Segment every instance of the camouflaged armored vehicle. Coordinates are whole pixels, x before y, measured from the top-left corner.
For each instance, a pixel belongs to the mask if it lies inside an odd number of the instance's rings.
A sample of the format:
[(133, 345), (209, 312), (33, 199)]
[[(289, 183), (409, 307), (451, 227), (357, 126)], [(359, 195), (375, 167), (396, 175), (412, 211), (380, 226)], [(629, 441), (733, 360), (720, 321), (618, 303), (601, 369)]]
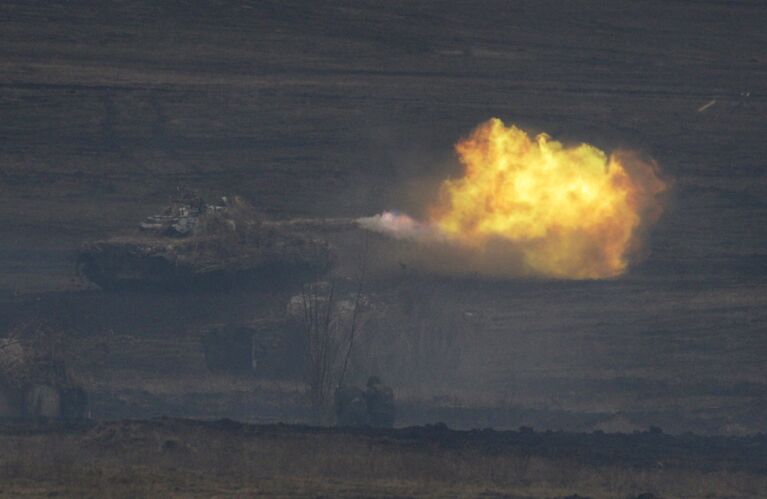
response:
[(102, 288), (146, 287), (176, 289), (203, 287), (210, 285), (275, 285), (287, 282), (299, 282), (322, 275), (330, 269), (333, 259), (332, 249), (326, 241), (311, 234), (301, 223), (263, 220), (241, 197), (223, 198), (217, 204), (209, 204), (198, 197), (187, 195), (173, 201), (162, 213), (150, 216), (131, 233), (104, 240), (87, 243), (81, 250), (77, 259), (79, 273)]

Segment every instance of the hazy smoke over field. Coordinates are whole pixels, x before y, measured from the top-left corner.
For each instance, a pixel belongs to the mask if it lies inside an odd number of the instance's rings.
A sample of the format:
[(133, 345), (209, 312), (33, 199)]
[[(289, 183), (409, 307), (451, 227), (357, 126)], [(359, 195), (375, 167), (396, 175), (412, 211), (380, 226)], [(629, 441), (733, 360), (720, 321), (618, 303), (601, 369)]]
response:
[(508, 127), (496, 118), (481, 125), (455, 147), (464, 170), (462, 178), (444, 180), (437, 199), (429, 204), (427, 220), (419, 221), (401, 213), (389, 212), (358, 220), (363, 227), (413, 244), (408, 256), (409, 262), (434, 271), (456, 273), (479, 273), (492, 276), (536, 275), (564, 279), (597, 279), (624, 274), (642, 246), (642, 236), (663, 211), (659, 197), (666, 189), (656, 165), (628, 152), (617, 152), (610, 155), (591, 145), (566, 146), (544, 134), (533, 137), (513, 125)]

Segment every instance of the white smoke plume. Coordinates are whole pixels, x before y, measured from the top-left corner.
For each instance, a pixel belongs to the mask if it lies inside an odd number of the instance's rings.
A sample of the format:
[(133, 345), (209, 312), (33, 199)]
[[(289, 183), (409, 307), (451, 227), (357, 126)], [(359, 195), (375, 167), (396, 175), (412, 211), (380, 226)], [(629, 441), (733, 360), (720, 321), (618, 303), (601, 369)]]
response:
[(399, 240), (409, 240), (423, 243), (434, 242), (446, 242), (447, 238), (437, 228), (414, 219), (406, 214), (400, 213), (393, 211), (387, 211), (370, 217), (365, 217), (357, 219), (357, 223), (365, 229), (375, 232), (381, 233)]

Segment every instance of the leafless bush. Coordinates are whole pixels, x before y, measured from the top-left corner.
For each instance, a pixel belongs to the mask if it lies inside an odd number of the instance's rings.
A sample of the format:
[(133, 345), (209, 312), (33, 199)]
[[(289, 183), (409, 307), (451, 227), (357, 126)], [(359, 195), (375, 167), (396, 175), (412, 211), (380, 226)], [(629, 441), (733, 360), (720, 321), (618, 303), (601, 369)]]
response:
[(460, 366), (463, 354), (470, 342), (484, 326), (481, 313), (467, 311), (445, 301), (438, 287), (428, 282), (409, 282), (403, 284), (396, 292), (374, 301), (359, 337), (359, 343), (354, 361), (390, 379), (394, 385), (415, 387), (433, 385), (435, 381), (447, 382)]
[(303, 322), (306, 338), (306, 368), (305, 377), (309, 392), (310, 401), (314, 419), (319, 423), (324, 420), (330, 415), (326, 414), (333, 386), (333, 374), (336, 367), (341, 338), (341, 327), (338, 316), (335, 310), (335, 285), (331, 283), (314, 283), (304, 286), (302, 293), (302, 304), (304, 309)]
[(353, 354), (360, 323), (360, 317), (364, 304), (364, 285), (366, 277), (367, 258), (366, 241), (359, 253), (359, 272), (353, 296), (339, 299), (336, 281), (332, 279), (326, 282), (314, 282), (303, 286), (300, 302), (303, 310), (302, 320), (306, 338), (306, 348), (305, 379), (309, 392), (309, 396), (314, 419), (320, 423), (328, 423), (331, 419), (330, 410), (335, 389), (345, 381)]

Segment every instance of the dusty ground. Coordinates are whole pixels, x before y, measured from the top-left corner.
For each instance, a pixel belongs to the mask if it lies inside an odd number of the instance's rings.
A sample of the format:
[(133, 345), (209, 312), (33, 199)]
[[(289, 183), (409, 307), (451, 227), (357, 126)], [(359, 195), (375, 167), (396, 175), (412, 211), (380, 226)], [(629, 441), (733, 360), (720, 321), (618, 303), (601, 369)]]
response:
[(207, 423), (169, 419), (60, 426), (2, 426), (0, 434), (0, 495), (7, 497), (73, 496), (82, 497), (226, 497), (239, 496), (298, 497), (492, 497), (522, 498), (579, 496), (606, 498), (634, 498), (643, 493), (661, 497), (757, 497), (765, 489), (765, 438), (673, 437), (653, 432), (622, 435), (476, 431), (459, 433), (442, 427), (417, 427), (398, 430), (339, 430), (284, 426), (250, 426), (226, 420)]

